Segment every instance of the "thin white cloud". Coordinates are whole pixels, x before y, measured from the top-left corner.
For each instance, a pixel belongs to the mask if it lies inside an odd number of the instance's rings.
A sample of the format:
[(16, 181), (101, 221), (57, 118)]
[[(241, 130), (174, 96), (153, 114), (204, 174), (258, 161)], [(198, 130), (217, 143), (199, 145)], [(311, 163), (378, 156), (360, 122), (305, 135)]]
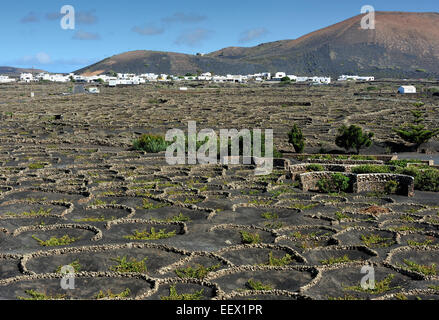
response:
[(96, 33), (94, 33), (83, 31), (78, 31), (73, 35), (72, 39), (77, 40), (98, 40), (100, 39), (100, 35)]
[(263, 37), (269, 33), (267, 29), (262, 27), (263, 28), (258, 28), (247, 30), (241, 33), (239, 40), (240, 43), (244, 43), (253, 41), (259, 39)]
[(196, 28), (198, 29), (188, 30), (183, 32), (175, 41), (176, 45), (184, 45), (192, 47), (199, 45), (204, 41), (206, 40), (211, 36), (213, 32), (210, 31), (202, 28)]
[(32, 11), (33, 12), (30, 12), (25, 16), (21, 19), (21, 23), (32, 23), (39, 22), (39, 18), (37, 14), (36, 13)]
[(44, 65), (51, 64), (52, 62), (51, 56), (44, 52), (40, 52), (35, 55), (31, 55), (25, 56), (17, 60), (15, 63), (19, 65)]
[(84, 24), (91, 25), (96, 23), (98, 19), (96, 15), (94, 14), (94, 10), (87, 12), (80, 12), (76, 13), (76, 23), (80, 25), (80, 24)]
[(164, 28), (160, 28), (152, 26), (146, 26), (144, 27), (136, 26), (131, 29), (132, 31), (141, 35), (148, 36), (163, 34), (164, 32)]
[(59, 12), (49, 12), (51, 13), (46, 13), (45, 17), (46, 17), (47, 20), (51, 20), (52, 21), (61, 19), (64, 15)]
[[(98, 19), (96, 15), (94, 10), (89, 11), (75, 12), (75, 23), (79, 25), (92, 25), (97, 23)], [(64, 15), (59, 12), (48, 12), (50, 13), (46, 13), (45, 18), (48, 20), (53, 21), (61, 19)]]

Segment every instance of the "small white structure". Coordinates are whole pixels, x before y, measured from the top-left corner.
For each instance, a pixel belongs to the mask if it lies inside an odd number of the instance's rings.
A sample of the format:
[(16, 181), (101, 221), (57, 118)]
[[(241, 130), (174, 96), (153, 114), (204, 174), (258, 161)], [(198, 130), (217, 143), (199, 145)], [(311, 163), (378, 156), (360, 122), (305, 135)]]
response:
[(287, 76), (285, 72), (277, 72), (273, 78), (275, 80), (279, 80)]
[(338, 80), (339, 81), (367, 81), (365, 82), (375, 81), (375, 78), (372, 76), (368, 76), (362, 77), (364, 76), (350, 75), (341, 75)]
[(404, 94), (416, 93), (416, 87), (414, 86), (401, 86), (400, 88), (399, 86), (398, 93), (403, 94)]
[(0, 83), (11, 83), (16, 81), (15, 79), (11, 78), (8, 77), (10, 76), (6, 76), (0, 75)]
[(92, 87), (88, 89), (88, 92), (93, 94), (97, 94), (101, 92), (100, 91), (97, 87)]
[(21, 73), (20, 77), (20, 81), (23, 82), (30, 83), (28, 82), (34, 81), (34, 78), (32, 74), (30, 73)]
[(182, 91), (188, 91), (188, 88), (186, 87), (180, 87), (179, 90)]

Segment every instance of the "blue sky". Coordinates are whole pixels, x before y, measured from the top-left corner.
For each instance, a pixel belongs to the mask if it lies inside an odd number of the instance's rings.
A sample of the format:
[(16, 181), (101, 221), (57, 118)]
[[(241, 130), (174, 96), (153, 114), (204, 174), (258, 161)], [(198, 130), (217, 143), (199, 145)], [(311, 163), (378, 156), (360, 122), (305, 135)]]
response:
[[(46, 0), (42, 1), (28, 0), (2, 1), (0, 13), (0, 38), (1, 42), (0, 65), (8, 66), (41, 68), (53, 72), (69, 72), (116, 54), (132, 50), (151, 50), (181, 52), (193, 54), (199, 52), (206, 53), (230, 46), (252, 46), (265, 42), (297, 38), (305, 34), (330, 25), (359, 14), (363, 5), (372, 5), (378, 11), (438, 12), (438, 0), (397, 0), (375, 1), (339, 0), (333, 1), (321, 0), (307, 1), (285, 0), (268, 1), (252, 0), (223, 0), (219, 1), (203, 0), (168, 0), (164, 1), (136, 0), (115, 1), (103, 0)], [(76, 15), (75, 30), (63, 30), (60, 25), (60, 10), (63, 5), (73, 5)]]

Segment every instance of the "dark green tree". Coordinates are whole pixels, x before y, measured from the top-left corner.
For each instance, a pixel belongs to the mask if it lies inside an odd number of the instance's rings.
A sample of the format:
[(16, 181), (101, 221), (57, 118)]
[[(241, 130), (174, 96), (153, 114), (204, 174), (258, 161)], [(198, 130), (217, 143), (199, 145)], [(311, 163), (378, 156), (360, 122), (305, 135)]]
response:
[(305, 139), (303, 135), (302, 131), (295, 123), (292, 128), (288, 134), (289, 142), (289, 143), (293, 145), (296, 152), (299, 153), (303, 153), (305, 145)]
[(338, 129), (338, 134), (335, 142), (337, 146), (343, 148), (347, 151), (354, 149), (358, 155), (361, 148), (367, 147), (371, 146), (374, 134), (370, 132), (369, 133), (363, 132), (362, 128), (358, 126), (354, 125), (348, 126), (344, 125)]
[(413, 123), (408, 125), (402, 126), (394, 130), (398, 135), (401, 138), (405, 141), (414, 144), (418, 149), (421, 144), (428, 142), (432, 138), (439, 134), (439, 129), (430, 130), (423, 124), (424, 120), (423, 116), (426, 115), (422, 111), (418, 110), (410, 110), (414, 118)]

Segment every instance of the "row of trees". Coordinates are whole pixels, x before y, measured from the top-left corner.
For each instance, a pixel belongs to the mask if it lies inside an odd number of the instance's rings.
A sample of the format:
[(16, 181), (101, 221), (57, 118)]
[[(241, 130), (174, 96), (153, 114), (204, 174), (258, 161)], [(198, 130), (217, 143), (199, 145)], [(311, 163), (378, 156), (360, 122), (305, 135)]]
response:
[[(419, 110), (410, 110), (414, 118), (413, 123), (404, 125), (393, 130), (398, 136), (406, 142), (413, 144), (417, 149), (422, 144), (427, 142), (434, 137), (439, 135), (439, 128), (432, 130), (426, 128), (423, 117), (425, 114)], [(348, 152), (353, 149), (359, 155), (361, 148), (366, 148), (371, 146), (373, 141), (374, 133), (370, 132), (363, 132), (362, 128), (356, 125), (349, 125), (351, 126), (342, 125), (338, 130), (335, 142), (337, 146), (344, 149)], [(289, 133), (288, 132), (289, 143), (292, 144), (296, 152), (301, 153), (304, 151), (305, 145), (305, 138), (300, 128), (295, 123)]]

